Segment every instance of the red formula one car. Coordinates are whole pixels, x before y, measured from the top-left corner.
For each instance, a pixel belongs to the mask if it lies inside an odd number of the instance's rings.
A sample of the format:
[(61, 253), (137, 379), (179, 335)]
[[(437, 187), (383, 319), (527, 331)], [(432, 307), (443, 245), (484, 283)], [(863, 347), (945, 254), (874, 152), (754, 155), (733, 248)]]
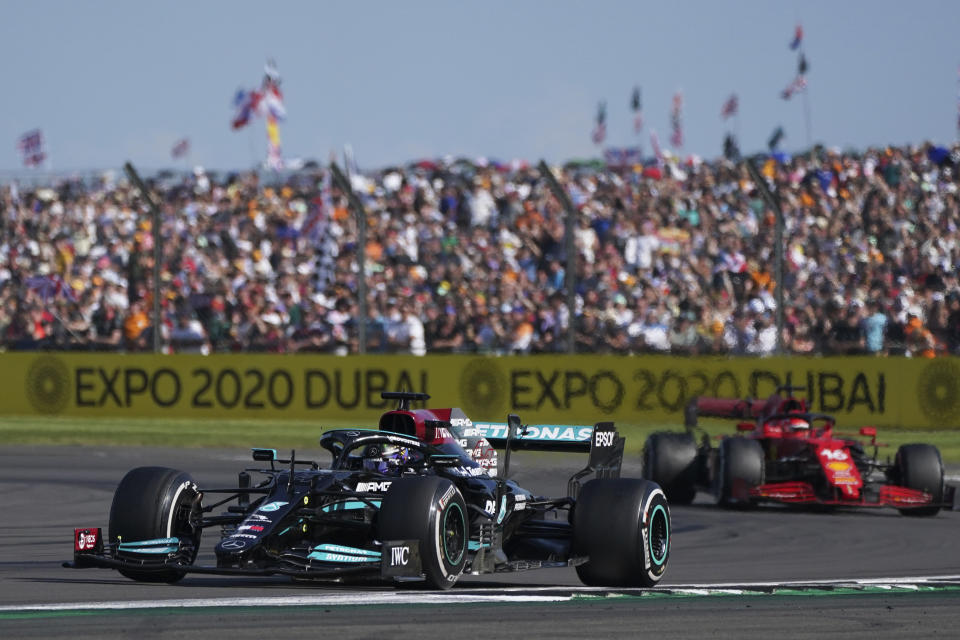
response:
[[(712, 492), (722, 506), (743, 507), (760, 502), (859, 507), (895, 507), (904, 515), (931, 516), (952, 505), (954, 488), (944, 486), (942, 459), (937, 448), (928, 444), (911, 444), (900, 446), (893, 461), (881, 462), (877, 456), (879, 447), (874, 426), (860, 427), (858, 437), (835, 432), (835, 419), (829, 415), (811, 412), (805, 400), (792, 394), (802, 387), (782, 387), (766, 400), (711, 398), (695, 398), (688, 404), (685, 415), (686, 433), (660, 432), (648, 436), (643, 453), (644, 477), (660, 484), (673, 504), (692, 503), (697, 490)], [(736, 436), (723, 436), (716, 447), (704, 432), (697, 443), (697, 419), (702, 416), (738, 419)]]

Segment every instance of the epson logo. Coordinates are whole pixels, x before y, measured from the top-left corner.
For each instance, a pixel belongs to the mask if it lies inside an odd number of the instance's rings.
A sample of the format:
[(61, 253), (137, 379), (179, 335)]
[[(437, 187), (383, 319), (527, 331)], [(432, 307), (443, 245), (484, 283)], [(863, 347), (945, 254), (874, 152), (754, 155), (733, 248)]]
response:
[(380, 482), (372, 481), (370, 482), (358, 482), (355, 489), (358, 492), (373, 492), (377, 493), (386, 492), (390, 487), (393, 481), (384, 481)]
[(409, 561), (410, 550), (408, 546), (391, 547), (390, 566), (394, 567), (399, 566), (406, 566)]
[(606, 447), (613, 446), (615, 437), (615, 432), (611, 431), (601, 431), (595, 433), (595, 439), (594, 446), (599, 447)]

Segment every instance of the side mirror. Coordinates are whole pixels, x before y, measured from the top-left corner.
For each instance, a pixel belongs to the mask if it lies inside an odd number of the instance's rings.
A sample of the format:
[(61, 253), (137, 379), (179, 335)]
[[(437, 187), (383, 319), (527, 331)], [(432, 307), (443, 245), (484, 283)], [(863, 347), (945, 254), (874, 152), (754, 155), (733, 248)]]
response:
[(755, 423), (751, 422), (738, 422), (736, 426), (736, 430), (740, 432), (754, 431), (756, 427)]
[(859, 429), (859, 434), (863, 436), (870, 437), (875, 437), (877, 433), (876, 427), (871, 426), (864, 426)]
[(277, 453), (275, 449), (253, 448), (252, 453), (253, 460), (259, 461), (274, 462), (277, 458)]

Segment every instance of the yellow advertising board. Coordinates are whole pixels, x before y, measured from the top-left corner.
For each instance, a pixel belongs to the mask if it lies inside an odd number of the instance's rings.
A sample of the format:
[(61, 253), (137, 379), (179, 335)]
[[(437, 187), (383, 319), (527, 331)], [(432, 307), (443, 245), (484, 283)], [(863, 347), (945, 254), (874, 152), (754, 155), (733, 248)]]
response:
[(389, 404), (379, 397), (383, 390), (410, 390), (430, 393), (432, 407), (460, 407), (474, 420), (503, 421), (508, 412), (518, 413), (525, 422), (583, 424), (606, 420), (632, 424), (682, 422), (683, 406), (695, 396), (766, 397), (780, 385), (802, 386), (813, 410), (835, 415), (841, 426), (871, 425), (916, 428), (960, 428), (960, 360), (952, 358), (926, 359), (853, 357), (833, 358), (681, 358), (666, 356), (539, 356), (517, 357), (372, 355), (344, 357), (323, 355), (224, 354), (211, 356), (50, 352), (0, 354), (0, 415), (34, 415), (220, 418), (270, 418), (375, 420)]

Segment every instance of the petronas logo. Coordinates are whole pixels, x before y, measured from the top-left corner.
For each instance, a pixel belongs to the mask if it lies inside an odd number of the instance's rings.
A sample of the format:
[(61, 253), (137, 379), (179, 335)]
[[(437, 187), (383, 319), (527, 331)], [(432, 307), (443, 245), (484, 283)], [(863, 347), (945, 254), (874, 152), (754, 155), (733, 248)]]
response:
[(65, 408), (70, 396), (70, 374), (69, 370), (62, 360), (54, 356), (46, 355), (37, 358), (29, 367), (26, 378), (26, 394), (31, 405), (38, 413), (47, 414), (58, 414)]

